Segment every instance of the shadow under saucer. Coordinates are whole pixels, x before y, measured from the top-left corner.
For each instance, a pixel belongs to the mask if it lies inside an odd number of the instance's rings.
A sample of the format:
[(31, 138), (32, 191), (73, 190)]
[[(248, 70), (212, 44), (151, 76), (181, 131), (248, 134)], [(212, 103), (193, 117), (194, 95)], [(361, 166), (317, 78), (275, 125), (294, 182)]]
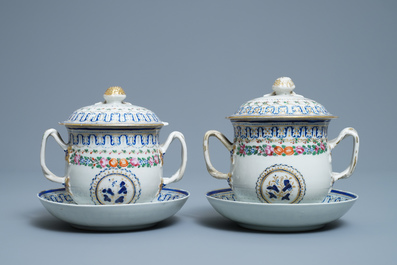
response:
[(339, 219), (335, 221), (329, 223), (317, 229), (304, 231), (267, 231), (255, 230), (247, 228), (241, 226), (235, 222), (228, 219), (220, 215), (212, 209), (207, 207), (204, 207), (197, 210), (198, 216), (196, 216), (196, 221), (198, 224), (208, 228), (226, 231), (232, 232), (249, 233), (314, 233), (330, 231), (348, 225), (346, 221)]

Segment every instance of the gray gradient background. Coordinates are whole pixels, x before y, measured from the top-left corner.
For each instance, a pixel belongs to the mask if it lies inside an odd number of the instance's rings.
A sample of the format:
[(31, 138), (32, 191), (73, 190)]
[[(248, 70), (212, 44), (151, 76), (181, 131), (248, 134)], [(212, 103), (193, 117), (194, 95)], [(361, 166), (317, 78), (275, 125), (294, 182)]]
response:
[[(0, 259), (2, 264), (22, 264), (44, 262), (63, 264), (108, 264), (112, 262), (123, 264), (141, 263), (156, 264), (248, 263), (335, 264), (383, 264), (395, 257), (397, 241), (395, 194), (396, 186), (396, 81), (397, 5), (395, 1), (4, 1), (0, 2), (0, 96), (2, 149), (0, 153), (1, 173)], [(296, 92), (321, 103), (333, 114), (340, 117), (330, 123), (329, 137), (334, 138), (345, 127), (352, 126), (359, 132), (361, 143), (357, 169), (351, 178), (337, 182), (334, 187), (356, 193), (361, 197), (344, 217), (320, 230), (306, 233), (261, 233), (240, 228), (215, 212), (204, 196), (208, 190), (226, 187), (226, 182), (214, 179), (207, 173), (202, 152), (202, 137), (207, 130), (215, 129), (232, 138), (232, 125), (225, 117), (233, 113), (244, 102), (268, 93), (275, 79), (281, 76), (290, 76), (296, 84)], [(170, 125), (162, 129), (160, 137), (163, 142), (173, 129), (184, 133), (188, 147), (188, 166), (183, 180), (171, 186), (191, 191), (191, 198), (177, 215), (149, 230), (121, 233), (94, 233), (77, 230), (51, 216), (42, 206), (36, 196), (40, 190), (61, 187), (43, 178), (39, 164), (39, 152), (42, 133), (53, 126), (66, 138), (66, 130), (57, 123), (66, 119), (76, 109), (102, 100), (102, 95), (107, 88), (115, 85), (122, 86), (128, 95), (126, 101), (149, 108)], [(64, 168), (62, 150), (50, 139), (47, 150), (47, 164), (55, 173), (62, 175)], [(335, 171), (342, 171), (350, 161), (352, 140), (347, 138), (333, 153)], [(228, 151), (217, 141), (211, 140), (211, 155), (214, 165), (225, 173), (229, 167)], [(180, 143), (175, 142), (170, 148), (165, 161), (165, 176), (173, 173), (179, 164)]]

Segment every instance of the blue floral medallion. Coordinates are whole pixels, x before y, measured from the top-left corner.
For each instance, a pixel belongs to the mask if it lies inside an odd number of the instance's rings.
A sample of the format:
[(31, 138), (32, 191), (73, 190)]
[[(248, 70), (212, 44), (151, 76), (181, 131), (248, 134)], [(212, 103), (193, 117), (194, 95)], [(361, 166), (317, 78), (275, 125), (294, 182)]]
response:
[(305, 183), (304, 179), (300, 172), (294, 168), (287, 165), (277, 164), (269, 167), (265, 169), (259, 177), (256, 184), (256, 190), (257, 196), (260, 201), (270, 203), (299, 203), (303, 199), (306, 190)]
[(92, 201), (96, 204), (124, 204), (135, 203), (139, 199), (141, 192), (140, 183), (138, 178), (131, 171), (124, 169), (115, 170), (109, 169), (105, 169), (95, 176), (91, 184), (90, 190), (90, 194)]

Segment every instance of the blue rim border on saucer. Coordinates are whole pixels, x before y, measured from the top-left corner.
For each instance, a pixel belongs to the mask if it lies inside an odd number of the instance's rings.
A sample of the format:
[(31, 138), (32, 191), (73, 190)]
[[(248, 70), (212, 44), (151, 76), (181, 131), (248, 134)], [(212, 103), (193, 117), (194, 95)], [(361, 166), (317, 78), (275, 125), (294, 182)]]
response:
[[(333, 189), (329, 192), (332, 193), (342, 195), (350, 199), (347, 200), (357, 200), (359, 196), (355, 194), (350, 192), (334, 189)], [(213, 195), (230, 192), (234, 191), (230, 188), (224, 188), (222, 189), (218, 189), (210, 191), (206, 193), (206, 196), (215, 199), (223, 200), (224, 199), (214, 197)], [(311, 203), (291, 204), (273, 204), (258, 202), (246, 202), (235, 200), (234, 201), (234, 202), (239, 203), (245, 203), (263, 205), (268, 205), (266, 206), (273, 205), (279, 205), (277, 206), (284, 205), (300, 205), (319, 204), (317, 203)], [(338, 201), (336, 202), (326, 202), (329, 203), (339, 203), (343, 201)], [(325, 203), (326, 198), (321, 202), (321, 203)], [(329, 196), (328, 194), (327, 197)]]
[[(80, 205), (75, 203), (71, 197), (70, 198), (66, 200), (68, 205), (83, 206), (88, 206), (92, 207), (92, 206), (96, 207), (97, 206), (101, 207), (110, 206), (119, 206), (140, 205), (149, 204), (166, 201), (164, 200), (158, 200), (158, 199), (160, 195), (159, 195), (151, 202), (142, 203), (136, 204), (130, 204), (110, 205), (84, 205), (86, 204)], [(50, 203), (55, 203), (66, 204), (62, 201), (59, 201), (51, 199), (51, 200), (42, 197), (42, 196), (50, 193), (66, 191), (66, 189), (64, 188), (56, 188), (58, 189), (54, 189), (44, 190), (38, 193), (37, 196), (40, 199), (46, 200)], [(183, 195), (184, 195), (184, 197), (172, 199), (174, 200), (183, 199), (190, 196), (189, 192), (184, 190), (172, 188), (168, 188), (164, 187), (163, 189), (162, 187), (162, 191), (169, 191), (179, 193)]]

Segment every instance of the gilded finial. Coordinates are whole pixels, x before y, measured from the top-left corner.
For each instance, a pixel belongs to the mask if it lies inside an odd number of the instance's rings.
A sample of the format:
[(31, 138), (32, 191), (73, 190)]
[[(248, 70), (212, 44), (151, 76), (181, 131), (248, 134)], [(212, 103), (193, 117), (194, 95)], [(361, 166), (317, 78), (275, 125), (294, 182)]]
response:
[(117, 86), (114, 86), (110, 87), (106, 90), (105, 95), (126, 95), (124, 91), (121, 87)]
[(106, 91), (104, 95), (105, 103), (114, 104), (118, 104), (123, 102), (123, 101), (126, 97), (126, 95), (124, 91), (121, 87), (115, 86), (111, 87), (109, 87)]
[(275, 87), (291, 88), (295, 88), (295, 86), (291, 78), (287, 77), (281, 77), (277, 79), (276, 80), (273, 85)]
[(276, 80), (272, 87), (275, 94), (278, 95), (284, 95), (293, 94), (292, 90), (293, 91), (295, 89), (295, 85), (291, 78), (287, 77), (281, 77), (277, 79)]

